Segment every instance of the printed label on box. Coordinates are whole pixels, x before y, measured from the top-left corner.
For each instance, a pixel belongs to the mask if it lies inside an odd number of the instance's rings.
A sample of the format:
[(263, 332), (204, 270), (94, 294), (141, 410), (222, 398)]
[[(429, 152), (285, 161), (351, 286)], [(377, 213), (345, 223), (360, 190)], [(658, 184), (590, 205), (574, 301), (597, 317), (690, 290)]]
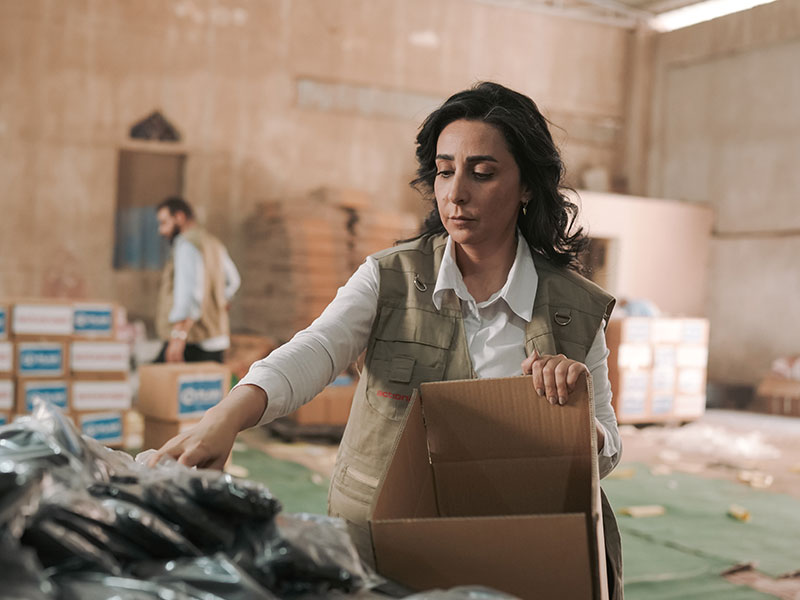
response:
[(120, 342), (76, 342), (71, 343), (71, 367), (74, 372), (125, 372), (129, 371), (130, 353), (128, 344)]
[(110, 337), (113, 332), (113, 305), (109, 304), (98, 304), (96, 305), (80, 304), (74, 306), (74, 316), (73, 327), (74, 335), (78, 336), (95, 337)]
[(672, 410), (674, 402), (674, 396), (671, 394), (654, 394), (652, 398), (651, 409), (652, 414), (657, 415), (669, 414)]
[(651, 319), (645, 318), (626, 318), (623, 324), (624, 330), (622, 337), (622, 342), (639, 343), (649, 343), (651, 334)]
[(697, 344), (706, 344), (707, 340), (708, 322), (703, 319), (684, 319), (681, 340), (683, 343)]
[(49, 381), (45, 382), (24, 382), (25, 406), (27, 412), (32, 412), (34, 398), (39, 398), (52, 404), (64, 410), (67, 410), (68, 387), (66, 381)]
[(123, 434), (123, 417), (121, 413), (101, 413), (99, 414), (81, 415), (79, 418), (81, 431), (86, 435), (104, 444), (113, 444), (122, 442)]
[(132, 396), (131, 386), (128, 381), (77, 381), (72, 383), (72, 410), (81, 411), (104, 409), (128, 410), (131, 406)]
[(222, 374), (214, 375), (183, 375), (178, 378), (178, 413), (180, 417), (197, 416), (217, 404), (223, 399), (225, 392), (225, 387)]
[(14, 382), (10, 380), (0, 380), (0, 410), (13, 410), (14, 404)]
[(18, 354), (19, 360), (19, 374), (23, 376), (56, 376), (64, 374), (64, 356), (63, 347), (59, 344), (37, 343), (29, 343), (27, 344), (19, 344), (19, 350)]
[(0, 338), (6, 337), (7, 333), (7, 309), (4, 307), (0, 307)]
[(12, 332), (17, 335), (71, 335), (73, 331), (73, 310), (71, 305), (18, 304), (14, 306), (12, 321)]
[(657, 367), (652, 370), (652, 389), (655, 391), (673, 391), (675, 387), (677, 373), (675, 368), (671, 367)]
[(13, 371), (13, 344), (10, 342), (0, 342), (0, 372), (4, 372), (9, 373)]
[(628, 392), (623, 393), (619, 403), (620, 411), (620, 415), (628, 416), (645, 415), (645, 404), (646, 394), (636, 391), (628, 393)]
[(667, 366), (672, 367), (676, 365), (677, 355), (675, 346), (669, 345), (656, 345), (653, 350), (653, 366)]
[(0, 413), (0, 426), (8, 424), (10, 422), (9, 415)]

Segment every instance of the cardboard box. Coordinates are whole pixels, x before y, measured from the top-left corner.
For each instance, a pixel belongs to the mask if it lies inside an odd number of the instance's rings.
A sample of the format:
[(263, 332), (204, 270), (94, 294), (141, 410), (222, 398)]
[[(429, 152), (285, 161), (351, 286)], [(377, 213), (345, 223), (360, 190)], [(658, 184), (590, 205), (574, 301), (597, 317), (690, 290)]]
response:
[(686, 368), (678, 370), (677, 389), (679, 394), (688, 395), (704, 395), (706, 386), (706, 372), (704, 368)]
[(651, 325), (652, 319), (645, 317), (627, 317), (623, 318), (613, 318), (609, 320), (606, 333), (607, 343), (609, 348), (615, 347), (623, 343), (640, 343), (649, 344), (651, 341)]
[(682, 329), (680, 342), (683, 344), (694, 344), (703, 346), (707, 346), (709, 341), (709, 320), (700, 318), (682, 319)]
[(649, 405), (648, 401), (650, 393), (651, 371), (646, 369), (618, 369), (609, 367), (609, 376), (612, 389), (612, 403), (619, 422), (639, 422), (646, 418), (649, 412)]
[(772, 414), (788, 416), (800, 416), (800, 380), (784, 377), (774, 373), (769, 373), (761, 382), (757, 388), (755, 408), (761, 412)]
[(599, 491), (596, 441), (590, 384), (583, 377), (566, 406), (552, 406), (537, 396), (528, 377), (425, 383), (415, 395), (372, 509), (370, 523), (378, 572), (414, 589), (448, 588), (460, 585), (484, 585), (525, 598), (590, 599), (607, 598), (606, 566)]
[(677, 380), (677, 370), (673, 367), (654, 367), (651, 372), (651, 385), (650, 387), (652, 392), (674, 392)]
[(708, 359), (708, 347), (700, 345), (679, 345), (676, 350), (676, 365), (679, 367), (706, 368)]
[(4, 340), (8, 338), (9, 320), (9, 305), (0, 303), (0, 340)]
[(158, 449), (166, 442), (173, 437), (193, 427), (199, 420), (170, 421), (166, 421), (149, 417), (145, 417), (144, 422), (144, 433), (142, 450), (151, 449)]
[(651, 346), (649, 344), (635, 343), (623, 343), (618, 346), (616, 355), (617, 357), (617, 366), (624, 368), (645, 368), (651, 366), (653, 359)]
[(67, 353), (67, 346), (64, 342), (50, 341), (48, 342), (16, 342), (16, 351), (15, 372), (20, 377), (66, 377), (68, 370)]
[(659, 344), (653, 346), (653, 367), (677, 367), (677, 346), (670, 344)]
[(671, 391), (663, 391), (661, 392), (652, 392), (650, 400), (650, 414), (656, 416), (665, 416), (670, 415), (674, 412), (675, 398), (675, 394)]
[(130, 368), (130, 347), (126, 342), (106, 341), (73, 341), (70, 345), (70, 369), (74, 376), (116, 375), (127, 374)]
[(0, 375), (11, 375), (14, 371), (14, 350), (13, 343), (9, 341), (0, 341)]
[(110, 340), (114, 339), (116, 330), (116, 307), (114, 303), (106, 302), (98, 303), (77, 303), (73, 305), (73, 330), (72, 334), (75, 339), (83, 339)]
[(143, 365), (139, 369), (140, 383), (139, 387), (138, 408), (143, 415), (167, 421), (200, 419), (205, 411), (214, 406), (224, 398), (230, 387), (230, 372), (227, 367), (215, 362), (198, 362), (196, 363), (172, 363)]
[(131, 382), (127, 379), (122, 380), (72, 380), (71, 385), (70, 404), (71, 410), (79, 412), (105, 410), (125, 411), (130, 409), (132, 404), (132, 391)]
[(651, 330), (651, 342), (655, 344), (676, 344), (680, 343), (683, 337), (684, 329), (684, 320), (675, 318), (661, 317), (652, 319)]
[(17, 414), (27, 414), (31, 412), (33, 408), (33, 399), (37, 396), (52, 403), (63, 411), (68, 413), (69, 407), (69, 382), (65, 379), (18, 379), (16, 385), (16, 392), (17, 396), (16, 407)]
[[(327, 386), (307, 404), (288, 416), (299, 425), (346, 425), (349, 416), (353, 398), (357, 385), (354, 383), (336, 384), (331, 384)], [(347, 379), (352, 382), (352, 377)]]
[(35, 337), (60, 338), (67, 338), (73, 334), (73, 307), (71, 301), (43, 300), (39, 301), (32, 301), (18, 302), (13, 305), (10, 331), (15, 338)]
[(15, 381), (11, 379), (0, 379), (0, 411), (8, 412), (14, 410), (16, 402), (15, 401)]
[(73, 412), (71, 416), (75, 422), (76, 426), (83, 434), (88, 436), (109, 447), (120, 448), (124, 446), (125, 440), (125, 411), (105, 411), (103, 412), (83, 412), (77, 413)]
[(0, 426), (8, 424), (13, 421), (14, 415), (11, 411), (0, 411)]

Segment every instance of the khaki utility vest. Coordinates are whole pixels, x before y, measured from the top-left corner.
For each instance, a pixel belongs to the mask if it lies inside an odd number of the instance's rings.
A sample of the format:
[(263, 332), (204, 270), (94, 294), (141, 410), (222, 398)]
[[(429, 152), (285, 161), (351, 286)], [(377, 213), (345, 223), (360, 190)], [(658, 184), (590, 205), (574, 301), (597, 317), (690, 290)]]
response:
[[(402, 244), (375, 254), (379, 268), (379, 294), (377, 311), (367, 346), (364, 366), (339, 451), (329, 493), (329, 513), (344, 519), (361, 556), (370, 564), (374, 561), (367, 521), (369, 510), (380, 480), (388, 466), (388, 458), (408, 409), (412, 391), (424, 382), (476, 378), (469, 354), (460, 301), (452, 290), (446, 291), (440, 311), (435, 309), (432, 296), (446, 245), (446, 235), (437, 235)], [(526, 356), (537, 350), (542, 354), (563, 354), (572, 359), (583, 362), (603, 320), (609, 317), (615, 301), (607, 292), (572, 271), (555, 267), (546, 259), (532, 252), (538, 279), (531, 320), (526, 327)], [(610, 527), (605, 517), (607, 503), (604, 496), (604, 516), (607, 543), (616, 536), (616, 552), (609, 548), (609, 563), (616, 554), (621, 575), (621, 557), (616, 522)], [(618, 578), (609, 565), (609, 577)]]
[[(225, 293), (225, 277), (222, 262), (225, 249), (218, 239), (199, 226), (195, 226), (180, 234), (198, 249), (203, 257), (204, 275), (204, 284), (200, 317), (189, 331), (187, 343), (198, 344), (204, 340), (229, 334), (230, 330)], [(156, 320), (156, 333), (161, 340), (169, 340), (171, 327), (168, 317), (173, 305), (174, 293), (174, 255), (172, 251), (161, 275)]]

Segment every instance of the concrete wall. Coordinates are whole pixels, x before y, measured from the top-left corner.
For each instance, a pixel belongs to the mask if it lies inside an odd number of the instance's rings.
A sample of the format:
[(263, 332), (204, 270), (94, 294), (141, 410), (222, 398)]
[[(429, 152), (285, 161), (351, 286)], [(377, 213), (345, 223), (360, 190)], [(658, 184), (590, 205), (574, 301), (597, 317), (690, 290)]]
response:
[(579, 221), (591, 237), (610, 241), (608, 247), (610, 269), (605, 287), (618, 298), (650, 300), (667, 316), (705, 317), (708, 298), (709, 238), (713, 220), (711, 207), (684, 202), (580, 191), (581, 212)]
[(797, 208), (800, 173), (800, 2), (784, 0), (655, 38), (652, 126), (649, 135), (648, 195), (711, 204), (716, 214), (711, 245), (709, 315), (711, 321), (710, 380), (727, 383), (755, 384), (776, 356), (800, 353), (800, 212)]
[[(150, 313), (158, 274), (112, 270), (117, 156), (122, 148), (186, 153), (185, 192), (211, 230), (228, 243), (235, 261), (244, 252), (238, 242), (243, 224), (259, 201), (294, 197), (321, 185), (368, 191), (377, 205), (422, 212), (417, 196), (406, 186), (413, 173), (413, 137), (424, 114), (446, 96), (483, 78), (496, 79), (531, 95), (562, 129), (556, 131), (573, 174), (593, 165), (617, 172), (625, 110), (625, 80), (632, 34), (621, 29), (465, 0), (48, 0), (0, 0), (0, 295), (49, 295), (118, 298), (137, 316)], [(129, 127), (158, 108), (184, 136), (178, 145), (129, 142)], [(233, 325), (243, 329), (256, 315), (248, 314)]]

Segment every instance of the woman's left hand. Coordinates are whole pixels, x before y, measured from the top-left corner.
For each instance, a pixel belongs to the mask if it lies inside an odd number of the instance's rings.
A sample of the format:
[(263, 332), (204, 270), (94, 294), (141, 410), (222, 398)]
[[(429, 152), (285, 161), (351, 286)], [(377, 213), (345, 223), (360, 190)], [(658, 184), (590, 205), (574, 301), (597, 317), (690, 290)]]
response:
[(577, 381), (581, 373), (588, 373), (588, 369), (583, 363), (569, 359), (562, 354), (556, 355), (539, 355), (538, 350), (522, 362), (522, 373), (532, 375), (534, 388), (540, 396), (546, 397), (552, 405), (563, 405), (567, 403), (568, 394), (574, 390)]

